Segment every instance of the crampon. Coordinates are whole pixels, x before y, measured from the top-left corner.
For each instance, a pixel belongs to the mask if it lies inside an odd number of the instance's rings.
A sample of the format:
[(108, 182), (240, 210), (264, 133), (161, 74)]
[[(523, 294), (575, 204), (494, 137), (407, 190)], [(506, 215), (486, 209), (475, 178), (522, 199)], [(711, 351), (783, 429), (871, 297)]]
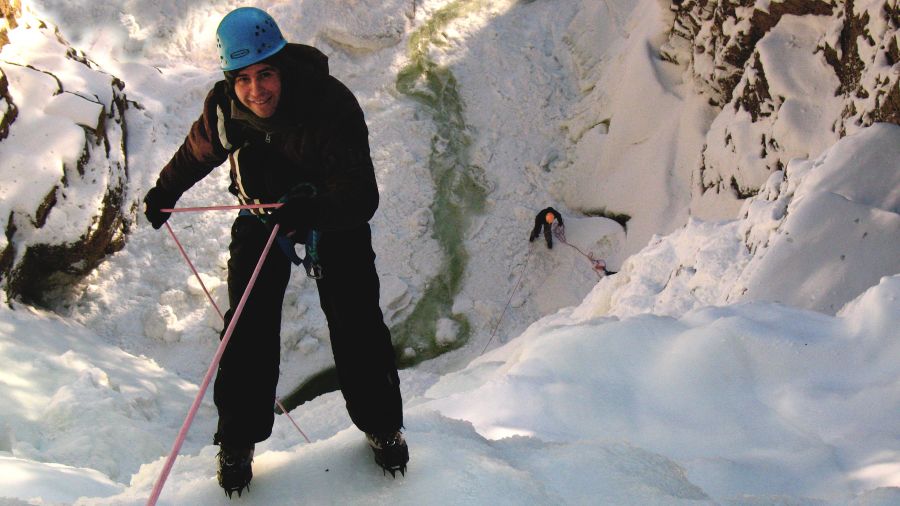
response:
[(398, 471), (405, 476), (406, 469), (409, 458), (408, 447), (400, 431), (393, 432), (395, 433), (379, 434), (367, 434), (367, 441), (373, 451), (375, 462), (382, 468), (384, 473), (390, 472), (393, 478)]
[(220, 485), (224, 490), (227, 496), (231, 499), (233, 493), (237, 491), (239, 498), (246, 487), (249, 491), (249, 485), (252, 478), (252, 464), (254, 449), (252, 445), (248, 448), (236, 448), (223, 445), (217, 455), (217, 478)]

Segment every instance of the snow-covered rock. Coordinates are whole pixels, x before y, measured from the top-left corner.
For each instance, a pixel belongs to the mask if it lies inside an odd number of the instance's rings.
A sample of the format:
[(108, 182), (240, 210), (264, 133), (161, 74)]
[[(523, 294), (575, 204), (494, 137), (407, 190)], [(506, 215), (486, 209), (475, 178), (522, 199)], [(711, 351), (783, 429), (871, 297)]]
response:
[[(773, 173), (783, 170), (792, 158), (813, 158), (844, 137), (878, 122), (900, 124), (900, 14), (894, 1), (825, 2), (818, 0), (690, 0), (667, 2), (595, 2), (573, 21), (567, 36), (572, 67), (582, 95), (565, 122), (571, 144), (556, 194), (572, 209), (597, 209), (629, 217), (626, 253), (637, 253), (654, 234), (667, 234), (684, 225), (690, 217), (716, 220), (737, 218), (744, 201), (761, 190)], [(600, 29), (609, 22), (618, 25), (611, 29)], [(605, 38), (590, 35), (599, 30)]]
[(814, 156), (840, 138), (877, 122), (900, 122), (900, 82), (897, 64), (900, 60), (897, 37), (900, 15), (895, 2), (880, 0), (829, 3), (815, 0), (721, 0), (705, 2), (690, 1), (673, 3), (674, 20), (670, 35), (661, 52), (663, 58), (686, 66), (686, 77), (713, 105), (723, 108), (710, 128), (701, 159), (694, 174), (695, 192), (692, 211), (701, 212), (705, 201), (699, 197), (706, 192), (743, 200), (759, 191), (770, 174), (785, 167), (791, 158)]
[(53, 27), (36, 18), (24, 15), (8, 33), (9, 42), (0, 53), (0, 114), (0, 158), (3, 162), (0, 174), (0, 222), (4, 228), (0, 240), (0, 281), (7, 294), (39, 301), (46, 290), (92, 270), (104, 256), (122, 247), (130, 223), (125, 195), (127, 176), (124, 111), (127, 106), (122, 81), (100, 69), (82, 53), (70, 46)]

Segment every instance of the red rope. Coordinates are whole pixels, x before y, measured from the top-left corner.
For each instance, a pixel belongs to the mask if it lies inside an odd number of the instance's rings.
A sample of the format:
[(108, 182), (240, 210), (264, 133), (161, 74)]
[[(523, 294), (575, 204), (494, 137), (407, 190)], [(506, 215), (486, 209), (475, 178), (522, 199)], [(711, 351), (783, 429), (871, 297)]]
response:
[(607, 273), (605, 260), (599, 259), (595, 259), (592, 252), (588, 254), (586, 253), (576, 246), (567, 242), (565, 235), (565, 227), (561, 225), (553, 227), (553, 233), (560, 242), (574, 249), (583, 256), (588, 259), (592, 266), (592, 268), (598, 276), (600, 278), (604, 277)]
[(275, 397), (275, 402), (277, 405), (288, 418), (308, 443), (311, 443), (310, 439), (307, 436), (291, 416), (288, 411), (281, 402), (279, 398)]
[(521, 284), (527, 267), (531, 252), (529, 247), (525, 260), (521, 274), (517, 283), (512, 291), (508, 300), (496, 324), (488, 341), (485, 345), (481, 353), (484, 354), (484, 353), (493, 340), (503, 318), (510, 305), (514, 295)]

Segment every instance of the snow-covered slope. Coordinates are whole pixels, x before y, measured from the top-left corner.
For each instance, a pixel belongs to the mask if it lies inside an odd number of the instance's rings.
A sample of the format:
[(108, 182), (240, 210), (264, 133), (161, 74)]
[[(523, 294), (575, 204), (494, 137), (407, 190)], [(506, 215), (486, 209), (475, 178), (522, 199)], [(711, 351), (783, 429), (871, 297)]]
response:
[[(461, 371), (438, 377), (415, 370), (403, 372), (407, 437), (412, 451), (408, 475), (394, 479), (384, 476), (373, 462), (361, 434), (349, 424), (339, 393), (328, 394), (293, 411), (293, 416), (314, 442), (308, 445), (284, 416), (278, 417), (272, 438), (258, 446), (253, 486), (241, 503), (390, 504), (765, 504), (888, 505), (900, 500), (897, 441), (900, 433), (893, 421), (900, 404), (900, 392), (895, 365), (900, 357), (895, 331), (899, 323), (900, 276), (892, 276), (862, 294), (834, 317), (766, 302), (699, 308), (677, 317), (646, 314), (622, 319), (593, 316), (594, 300), (537, 321), (521, 336), (476, 360)], [(0, 459), (4, 494), (24, 500), (82, 504), (143, 504), (158, 477), (164, 459), (156, 456), (177, 431), (172, 423), (194, 390), (145, 359), (130, 357), (104, 343), (79, 326), (22, 307), (2, 310), (0, 334), (8, 390), (5, 453)], [(207, 403), (189, 442), (178, 459), (161, 498), (162, 504), (213, 504), (226, 501), (213, 476), (216, 447), (202, 441), (213, 415)], [(33, 336), (30, 344), (16, 344), (17, 335)]]

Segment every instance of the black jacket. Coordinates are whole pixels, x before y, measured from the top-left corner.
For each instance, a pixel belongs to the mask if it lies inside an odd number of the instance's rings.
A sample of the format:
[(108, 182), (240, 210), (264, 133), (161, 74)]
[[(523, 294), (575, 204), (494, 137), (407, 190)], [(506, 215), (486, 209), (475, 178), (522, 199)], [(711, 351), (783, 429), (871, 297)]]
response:
[(317, 190), (307, 217), (309, 226), (321, 230), (352, 229), (369, 221), (378, 206), (378, 192), (368, 144), (368, 131), (362, 111), (352, 92), (328, 72), (327, 57), (315, 48), (298, 44), (289, 44), (268, 61), (281, 70), (282, 88), (278, 109), (273, 118), (262, 121), (236, 100), (228, 80), (218, 81), (207, 96), (201, 116), (193, 125), (183, 144), (160, 173), (157, 184), (176, 198), (229, 158), (231, 164), (231, 191), (244, 203), (274, 203), (299, 183), (311, 183)]

